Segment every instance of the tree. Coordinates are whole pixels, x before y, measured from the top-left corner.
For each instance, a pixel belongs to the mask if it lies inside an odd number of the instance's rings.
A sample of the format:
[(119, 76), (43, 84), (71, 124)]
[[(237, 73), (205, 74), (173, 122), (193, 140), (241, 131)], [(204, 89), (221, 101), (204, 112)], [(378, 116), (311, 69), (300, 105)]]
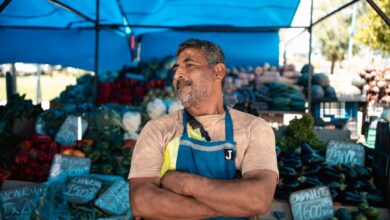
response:
[[(366, 7), (370, 8), (359, 18), (357, 27), (359, 28), (356, 37), (355, 36), (356, 41), (365, 45), (376, 51), (380, 52), (383, 55), (390, 55), (390, 28), (385, 22), (371, 7), (367, 2)], [(379, 0), (376, 1), (378, 5), (385, 14), (389, 17), (390, 15), (390, 0)]]
[[(336, 61), (343, 61), (348, 51), (349, 35), (348, 30), (352, 17), (350, 14), (344, 12), (340, 12), (325, 20), (315, 26), (313, 32), (317, 38), (321, 50), (321, 54), (329, 61), (331, 62), (330, 73), (333, 74)], [(323, 11), (330, 11), (329, 6), (323, 4), (318, 7)], [(353, 50), (355, 53), (358, 47), (354, 47)]]

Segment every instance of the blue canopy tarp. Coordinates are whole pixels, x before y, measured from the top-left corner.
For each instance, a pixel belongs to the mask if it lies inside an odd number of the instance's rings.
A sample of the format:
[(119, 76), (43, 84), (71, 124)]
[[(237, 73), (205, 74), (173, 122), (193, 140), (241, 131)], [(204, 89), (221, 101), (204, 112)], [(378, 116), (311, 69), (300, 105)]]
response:
[(279, 47), (279, 37), (277, 31), (255, 33), (257, 32), (246, 33), (230, 32), (226, 33), (216, 32), (205, 32), (201, 33), (197, 32), (181, 32), (171, 31), (169, 32), (155, 33), (145, 34), (142, 38), (143, 47), (142, 47), (141, 60), (147, 60), (164, 57), (170, 55), (175, 55), (179, 43), (187, 39), (192, 38), (207, 39), (220, 45), (225, 54), (225, 61), (228, 66), (252, 66), (263, 65), (266, 61), (272, 65), (278, 65)]
[[(204, 35), (201, 30), (225, 27), (232, 31), (244, 28), (274, 27), (289, 27), (300, 0), (279, 1), (263, 0), (242, 1), (234, 0), (216, 0), (212, 1), (196, 0), (100, 0), (100, 9), (99, 24), (100, 28), (99, 61), (99, 70), (118, 70), (124, 65), (135, 64), (131, 61), (129, 37), (133, 35), (137, 38), (142, 40), (142, 50), (141, 57), (145, 59), (151, 58), (153, 54), (162, 55), (152, 50), (161, 51), (166, 51), (167, 45), (158, 37), (168, 37), (180, 30), (197, 27), (199, 31), (183, 33), (179, 36), (209, 38), (222, 45), (231, 65), (235, 65), (235, 57), (248, 57), (253, 53), (245, 48), (260, 48), (262, 44), (267, 49), (263, 52), (269, 56), (266, 60), (274, 62), (278, 52), (278, 39), (277, 34), (270, 32), (244, 33), (240, 34), (221, 32), (216, 34)], [(96, 0), (55, 0), (51, 1), (43, 0), (12, 0), (0, 14), (0, 63), (21, 62), (43, 63), (67, 65), (92, 70), (94, 66), (94, 33), (96, 14)], [(183, 37), (169, 39), (174, 47)], [(4, 0), (0, 0), (0, 8), (8, 2)], [(169, 48), (170, 52), (176, 48)]]

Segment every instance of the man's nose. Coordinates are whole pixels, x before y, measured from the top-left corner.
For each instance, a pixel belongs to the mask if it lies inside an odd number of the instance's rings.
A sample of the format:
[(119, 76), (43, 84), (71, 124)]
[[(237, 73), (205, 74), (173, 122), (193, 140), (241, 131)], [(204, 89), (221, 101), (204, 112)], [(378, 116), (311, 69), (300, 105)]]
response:
[(184, 78), (185, 74), (185, 72), (184, 68), (180, 67), (178, 67), (175, 72), (174, 74), (174, 78), (177, 79), (179, 79)]

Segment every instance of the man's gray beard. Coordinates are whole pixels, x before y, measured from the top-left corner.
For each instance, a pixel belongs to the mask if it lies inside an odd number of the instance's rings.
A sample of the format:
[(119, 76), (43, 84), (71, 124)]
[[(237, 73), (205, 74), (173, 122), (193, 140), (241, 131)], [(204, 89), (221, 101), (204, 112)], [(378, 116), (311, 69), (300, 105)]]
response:
[[(191, 92), (182, 94), (180, 92), (176, 92), (176, 97), (185, 108), (190, 107), (195, 105), (199, 103), (199, 101), (208, 99), (209, 97), (210, 92), (208, 91), (211, 89), (207, 88), (202, 88), (202, 90), (192, 90)], [(197, 91), (199, 92), (196, 92)]]
[(193, 93), (188, 93), (182, 94), (178, 92), (177, 94), (176, 92), (176, 97), (179, 101), (184, 107), (188, 107), (192, 106), (196, 104), (196, 100)]

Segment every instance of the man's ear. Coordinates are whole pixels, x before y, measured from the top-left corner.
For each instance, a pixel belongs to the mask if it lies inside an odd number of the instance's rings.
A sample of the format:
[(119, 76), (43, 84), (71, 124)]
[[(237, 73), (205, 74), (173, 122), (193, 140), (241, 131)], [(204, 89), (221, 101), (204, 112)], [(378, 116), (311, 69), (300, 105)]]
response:
[(224, 79), (226, 72), (226, 68), (225, 64), (221, 63), (219, 63), (215, 65), (214, 68), (216, 78), (222, 81)]

